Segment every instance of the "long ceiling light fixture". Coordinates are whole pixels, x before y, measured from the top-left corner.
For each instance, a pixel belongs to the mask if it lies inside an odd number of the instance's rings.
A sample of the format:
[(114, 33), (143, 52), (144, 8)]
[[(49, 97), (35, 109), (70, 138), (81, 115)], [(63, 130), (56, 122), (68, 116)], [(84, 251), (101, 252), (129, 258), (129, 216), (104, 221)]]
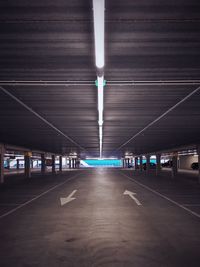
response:
[(95, 48), (95, 58), (96, 66), (99, 70), (100, 69), (104, 68), (105, 63), (104, 56), (104, 34), (105, 30), (104, 23), (104, 16), (105, 4), (105, 0), (93, 0), (93, 7), (94, 25), (94, 30)]
[(104, 36), (105, 28), (104, 24), (105, 24), (104, 12), (105, 8), (105, 0), (93, 0), (93, 8), (94, 24), (94, 28), (95, 50), (95, 62), (97, 70), (97, 76), (98, 98), (98, 115), (99, 135), (100, 157), (101, 158), (102, 158), (102, 154), (103, 132), (103, 120), (104, 100), (104, 69), (105, 61), (104, 57), (105, 57), (104, 53), (105, 47), (104, 49), (105, 43)]

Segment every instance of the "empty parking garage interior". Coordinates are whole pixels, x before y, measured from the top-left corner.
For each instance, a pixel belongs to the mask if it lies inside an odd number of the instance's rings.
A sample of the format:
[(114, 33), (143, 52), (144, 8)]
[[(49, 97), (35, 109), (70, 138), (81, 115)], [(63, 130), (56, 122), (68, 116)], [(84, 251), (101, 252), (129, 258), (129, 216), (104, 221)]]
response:
[(26, 1), (22, 0), (0, 0), (0, 7), (0, 267), (7, 267), (155, 267), (200, 267), (200, 71), (200, 2), (196, 0), (159, 1), (155, 0), (55, 0)]

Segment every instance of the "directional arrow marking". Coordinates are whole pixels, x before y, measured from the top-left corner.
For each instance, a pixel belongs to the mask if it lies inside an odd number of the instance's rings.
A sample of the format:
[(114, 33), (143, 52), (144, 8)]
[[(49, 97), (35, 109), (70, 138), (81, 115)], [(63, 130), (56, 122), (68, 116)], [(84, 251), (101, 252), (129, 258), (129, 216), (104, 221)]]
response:
[(75, 197), (71, 197), (78, 191), (76, 190), (74, 190), (70, 195), (65, 198), (60, 198), (61, 206), (62, 206), (76, 199)]
[(125, 190), (123, 194), (125, 195), (129, 195), (129, 197), (131, 197), (135, 202), (138, 206), (142, 205), (139, 200), (134, 196), (138, 194), (135, 193), (127, 190)]

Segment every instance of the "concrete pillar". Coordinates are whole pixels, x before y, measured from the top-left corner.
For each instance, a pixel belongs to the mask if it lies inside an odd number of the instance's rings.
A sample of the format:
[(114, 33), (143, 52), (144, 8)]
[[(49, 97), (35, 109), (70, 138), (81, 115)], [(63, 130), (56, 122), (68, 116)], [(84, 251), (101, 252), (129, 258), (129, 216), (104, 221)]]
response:
[(138, 158), (136, 156), (134, 159), (134, 169), (137, 170), (138, 164)]
[(31, 159), (31, 166), (32, 170), (34, 166), (34, 161), (35, 160)]
[(31, 162), (31, 158), (29, 154), (30, 153), (26, 153), (24, 157), (24, 165), (25, 169), (24, 170), (25, 176), (26, 178), (30, 178), (31, 176), (31, 170), (30, 166)]
[(7, 161), (7, 169), (10, 169), (10, 159), (9, 158), (5, 161)]
[(75, 162), (75, 166), (76, 170), (78, 168), (77, 164), (78, 166), (78, 159), (76, 157)]
[(178, 170), (178, 161), (177, 163), (178, 157), (178, 153), (174, 153), (172, 159), (172, 173), (171, 171), (172, 175), (172, 178), (176, 177)]
[(146, 174), (149, 174), (150, 168), (150, 155), (146, 155)]
[(41, 156), (41, 173), (44, 174), (46, 173), (46, 158), (44, 153), (42, 153)]
[(5, 149), (3, 145), (0, 145), (0, 182), (1, 184), (4, 183), (4, 159)]
[(62, 172), (62, 156), (59, 156), (59, 171)]
[(72, 166), (71, 165), (71, 159), (69, 159), (69, 168), (70, 170)]
[(20, 167), (19, 160), (18, 158), (16, 161), (16, 167), (18, 171)]
[(78, 158), (77, 161), (77, 167), (79, 170), (80, 166), (80, 158)]
[(200, 145), (197, 146), (198, 160), (198, 180), (200, 184)]
[(52, 155), (52, 174), (55, 174), (56, 173), (55, 162), (55, 155)]
[(143, 157), (141, 155), (139, 159), (140, 161), (140, 170), (142, 173), (143, 169)]
[(158, 176), (160, 174), (161, 170), (161, 154), (156, 154), (156, 175)]
[(75, 169), (75, 163), (76, 159), (73, 159), (73, 169)]

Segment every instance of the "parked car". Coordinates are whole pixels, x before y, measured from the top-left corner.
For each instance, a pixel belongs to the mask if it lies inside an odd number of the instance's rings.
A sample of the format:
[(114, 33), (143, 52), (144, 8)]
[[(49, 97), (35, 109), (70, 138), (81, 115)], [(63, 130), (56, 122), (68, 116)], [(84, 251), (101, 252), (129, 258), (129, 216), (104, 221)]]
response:
[(164, 167), (172, 167), (172, 160), (169, 160), (161, 164), (163, 168)]
[[(156, 168), (156, 164), (151, 162), (150, 163), (150, 169), (155, 169)], [(146, 170), (146, 163), (141, 164), (143, 165), (143, 169)]]
[(198, 170), (199, 169), (199, 165), (198, 162), (194, 162), (191, 164), (191, 168), (194, 170)]

